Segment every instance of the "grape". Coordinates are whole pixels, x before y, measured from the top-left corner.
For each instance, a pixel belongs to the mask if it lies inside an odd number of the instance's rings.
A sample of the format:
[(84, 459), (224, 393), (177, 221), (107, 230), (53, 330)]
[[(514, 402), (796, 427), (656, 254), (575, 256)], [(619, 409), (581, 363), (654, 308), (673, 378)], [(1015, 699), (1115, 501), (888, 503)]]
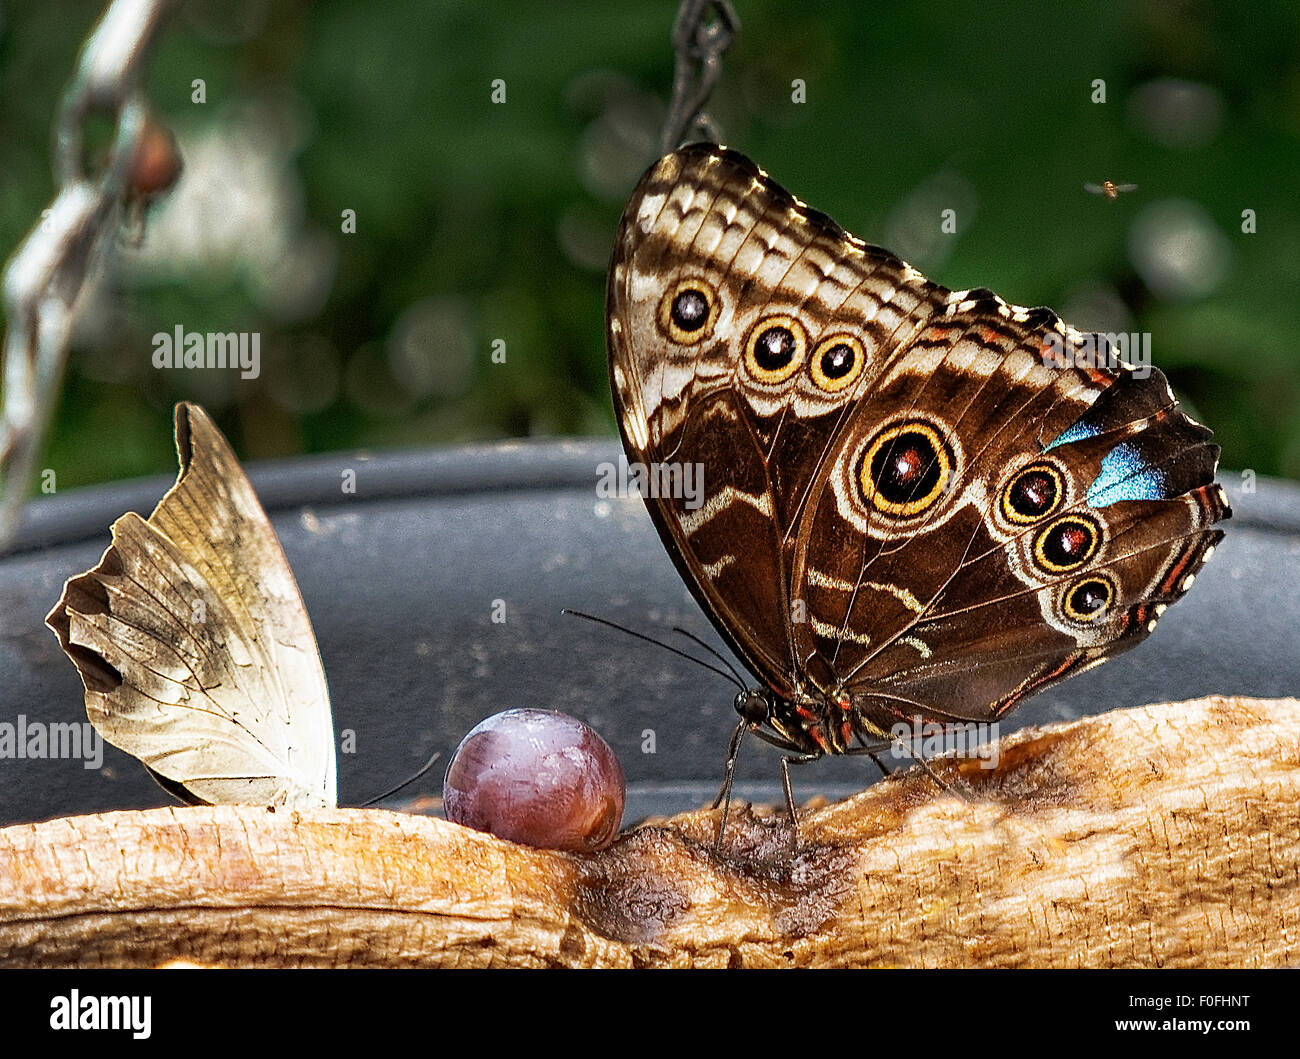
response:
[(531, 709), (512, 709), (487, 718), (467, 734), (451, 757), (444, 780), (444, 811), (448, 820), (513, 841), (542, 848), (587, 852), (605, 848), (616, 838), (624, 809), (625, 787), (623, 771), (612, 749), (588, 724), (562, 713)]

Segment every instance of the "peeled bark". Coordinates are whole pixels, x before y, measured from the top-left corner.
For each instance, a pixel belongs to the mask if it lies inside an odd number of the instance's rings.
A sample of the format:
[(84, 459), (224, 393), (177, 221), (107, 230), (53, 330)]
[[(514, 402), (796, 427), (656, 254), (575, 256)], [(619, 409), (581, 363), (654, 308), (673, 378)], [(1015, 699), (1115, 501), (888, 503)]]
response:
[(732, 814), (720, 855), (713, 851), (719, 814), (705, 810), (630, 831), (600, 855), (573, 855), (518, 846), (435, 819), (376, 810), (280, 811), (234, 806), (119, 812), (0, 829), (0, 966), (152, 966), (173, 962), (229, 966), (1201, 966), (1274, 966), (1300, 963), (1300, 702), (1216, 697), (1126, 710), (1015, 734), (1001, 741), (997, 768), (983, 769), (977, 759), (935, 760), (931, 766), (964, 797), (943, 792), (919, 768), (891, 778), (844, 802), (803, 814), (796, 851), (788, 829), (744, 811)]

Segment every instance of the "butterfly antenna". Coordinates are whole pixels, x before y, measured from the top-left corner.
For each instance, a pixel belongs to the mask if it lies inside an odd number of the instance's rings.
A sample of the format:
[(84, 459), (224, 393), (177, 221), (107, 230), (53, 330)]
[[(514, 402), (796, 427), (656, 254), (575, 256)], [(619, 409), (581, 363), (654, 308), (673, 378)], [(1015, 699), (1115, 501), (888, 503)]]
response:
[(696, 635), (681, 627), (675, 625), (672, 630), (690, 639), (722, 663), (732, 673), (740, 687), (744, 689), (743, 679), (733, 665), (719, 652)]
[(435, 763), (441, 755), (441, 751), (438, 751), (413, 775), (393, 788), (362, 803), (360, 807), (364, 808), (374, 804), (397, 793), (429, 772)]
[(709, 670), (732, 682), (742, 691), (746, 690), (745, 685), (735, 676), (713, 665), (667, 643), (608, 620), (575, 610), (564, 608), (561, 613), (584, 619), (611, 628), (660, 647)]

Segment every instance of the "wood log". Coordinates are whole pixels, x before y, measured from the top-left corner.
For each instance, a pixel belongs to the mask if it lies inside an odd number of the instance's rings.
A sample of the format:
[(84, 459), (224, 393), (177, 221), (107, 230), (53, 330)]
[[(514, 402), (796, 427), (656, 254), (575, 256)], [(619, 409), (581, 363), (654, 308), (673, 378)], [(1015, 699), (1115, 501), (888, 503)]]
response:
[(582, 966), (1249, 967), (1300, 964), (1300, 702), (1215, 697), (1114, 712), (1014, 734), (1000, 741), (995, 769), (972, 758), (934, 760), (931, 765), (961, 796), (942, 791), (921, 769), (910, 768), (852, 798), (802, 815), (796, 849), (789, 828), (747, 810), (734, 812), (721, 851), (714, 852), (718, 813), (703, 810), (632, 830), (599, 855), (573, 855), (522, 847), (439, 820), (378, 810), (291, 812), (232, 806), (117, 812), (0, 829), (0, 966), (155, 966), (176, 962), (224, 966)]

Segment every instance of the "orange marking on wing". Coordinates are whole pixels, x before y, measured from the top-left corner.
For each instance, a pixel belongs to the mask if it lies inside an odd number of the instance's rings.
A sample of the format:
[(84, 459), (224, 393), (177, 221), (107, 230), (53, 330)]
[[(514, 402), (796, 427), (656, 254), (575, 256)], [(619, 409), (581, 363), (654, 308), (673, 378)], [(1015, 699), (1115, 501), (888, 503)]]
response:
[(1181, 582), (1183, 574), (1195, 559), (1200, 550), (1199, 548), (1190, 548), (1184, 551), (1161, 584), (1160, 589), (1162, 593), (1171, 593), (1177, 583)]
[(1003, 716), (1008, 712), (1021, 700), (1031, 694), (1037, 688), (1061, 675), (1077, 664), (1081, 656), (1076, 654), (1072, 654), (1066, 658), (1064, 662), (1054, 670), (1041, 676), (1037, 679), (1028, 682), (1014, 693), (1010, 698), (997, 709), (995, 716)]

